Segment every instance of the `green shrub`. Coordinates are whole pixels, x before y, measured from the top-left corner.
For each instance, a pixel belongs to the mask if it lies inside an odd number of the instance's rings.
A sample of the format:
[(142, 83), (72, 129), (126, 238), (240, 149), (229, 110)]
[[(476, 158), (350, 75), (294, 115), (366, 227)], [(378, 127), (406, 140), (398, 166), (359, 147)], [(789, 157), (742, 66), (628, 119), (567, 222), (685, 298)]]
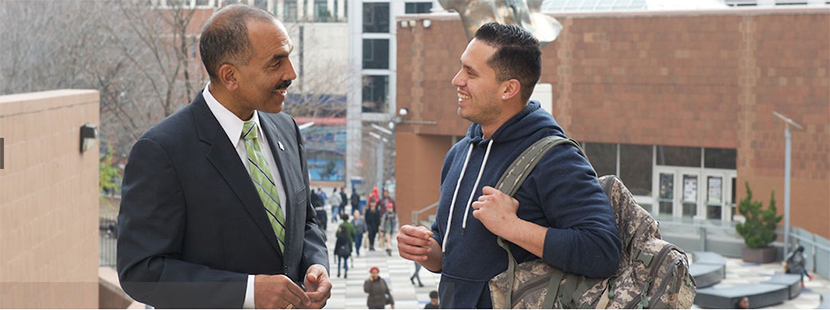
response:
[(752, 194), (748, 182), (746, 182), (747, 195), (745, 199), (741, 200), (737, 209), (746, 219), (745, 223), (739, 223), (735, 226), (737, 231), (744, 239), (748, 248), (761, 248), (766, 247), (775, 240), (777, 236), (775, 230), (782, 217), (778, 215), (773, 190), (770, 199), (769, 208), (763, 209), (761, 201), (752, 201)]

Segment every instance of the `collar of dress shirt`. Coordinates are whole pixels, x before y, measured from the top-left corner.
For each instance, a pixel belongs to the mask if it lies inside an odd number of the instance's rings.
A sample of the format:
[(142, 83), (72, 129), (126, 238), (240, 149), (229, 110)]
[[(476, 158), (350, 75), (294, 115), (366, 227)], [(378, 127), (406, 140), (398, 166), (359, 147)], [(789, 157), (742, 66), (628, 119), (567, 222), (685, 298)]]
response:
[[(218, 101), (209, 91), (210, 86), (210, 82), (208, 82), (203, 91), (203, 96), (209, 108), (227, 135), (232, 145), (236, 147), (241, 137), (244, 121), (239, 118)], [(258, 112), (255, 109), (252, 118), (257, 125), (260, 137), (262, 132), (258, 116)]]

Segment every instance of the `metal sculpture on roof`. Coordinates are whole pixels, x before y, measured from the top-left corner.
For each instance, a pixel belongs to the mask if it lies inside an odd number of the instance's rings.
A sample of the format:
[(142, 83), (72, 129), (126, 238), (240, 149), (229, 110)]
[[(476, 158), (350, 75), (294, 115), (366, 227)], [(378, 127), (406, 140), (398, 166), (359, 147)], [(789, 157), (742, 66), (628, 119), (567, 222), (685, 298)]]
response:
[(542, 46), (555, 40), (561, 31), (562, 26), (556, 19), (541, 12), (542, 0), (438, 0), (444, 9), (459, 12), (468, 40), (472, 39), (480, 26), (489, 22), (497, 22), (503, 24), (514, 24), (519, 26), (531, 33), (539, 40)]

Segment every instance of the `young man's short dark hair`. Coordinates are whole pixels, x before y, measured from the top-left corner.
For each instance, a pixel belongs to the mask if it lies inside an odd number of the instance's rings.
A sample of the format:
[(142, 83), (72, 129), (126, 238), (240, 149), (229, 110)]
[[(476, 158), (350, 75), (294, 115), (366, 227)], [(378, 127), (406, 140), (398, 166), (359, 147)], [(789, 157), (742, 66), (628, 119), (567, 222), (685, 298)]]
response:
[(438, 292), (433, 290), (429, 293), (429, 297), (430, 299), (434, 299), (438, 298)]
[(521, 85), (521, 97), (524, 102), (528, 101), (541, 75), (541, 48), (538, 40), (530, 33), (515, 25), (507, 25), (491, 22), (480, 27), (475, 34), (476, 39), (496, 48), (496, 52), (486, 63), (495, 70), (497, 80), (501, 82), (511, 79), (517, 79)]

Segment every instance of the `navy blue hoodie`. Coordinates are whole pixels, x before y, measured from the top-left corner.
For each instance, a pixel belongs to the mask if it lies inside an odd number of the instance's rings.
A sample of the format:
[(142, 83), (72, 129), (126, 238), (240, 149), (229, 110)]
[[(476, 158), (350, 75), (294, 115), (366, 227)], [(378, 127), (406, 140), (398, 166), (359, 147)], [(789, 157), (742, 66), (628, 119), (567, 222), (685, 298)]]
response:
[[(538, 102), (532, 101), (522, 111), (503, 124), (490, 138), (484, 139), (480, 124), (472, 124), (465, 138), (455, 144), (447, 154), (443, 165), (440, 188), (441, 192), (436, 219), (432, 227), (436, 241), (443, 246), (442, 275), (439, 290), (442, 308), (492, 308), (488, 280), (507, 269), (507, 253), (496, 244), (497, 237), (472, 215), (473, 208), (469, 206), (471, 192), (487, 155), (480, 181), (473, 194), (473, 201), (477, 200), (484, 186), (494, 186), (506, 169), (524, 150), (542, 137), (554, 135), (566, 137), (549, 112), (542, 110)], [(518, 218), (547, 227), (543, 255), (544, 261), (565, 271), (600, 278), (611, 276), (618, 265), (620, 249), (614, 214), (590, 164), (580, 155), (574, 146), (559, 145), (545, 155), (514, 196), (519, 202)], [(512, 251), (519, 263), (539, 258), (514, 244)], [(447, 228), (453, 197), (457, 190), (449, 232)], [(457, 183), (464, 170), (462, 181)]]

